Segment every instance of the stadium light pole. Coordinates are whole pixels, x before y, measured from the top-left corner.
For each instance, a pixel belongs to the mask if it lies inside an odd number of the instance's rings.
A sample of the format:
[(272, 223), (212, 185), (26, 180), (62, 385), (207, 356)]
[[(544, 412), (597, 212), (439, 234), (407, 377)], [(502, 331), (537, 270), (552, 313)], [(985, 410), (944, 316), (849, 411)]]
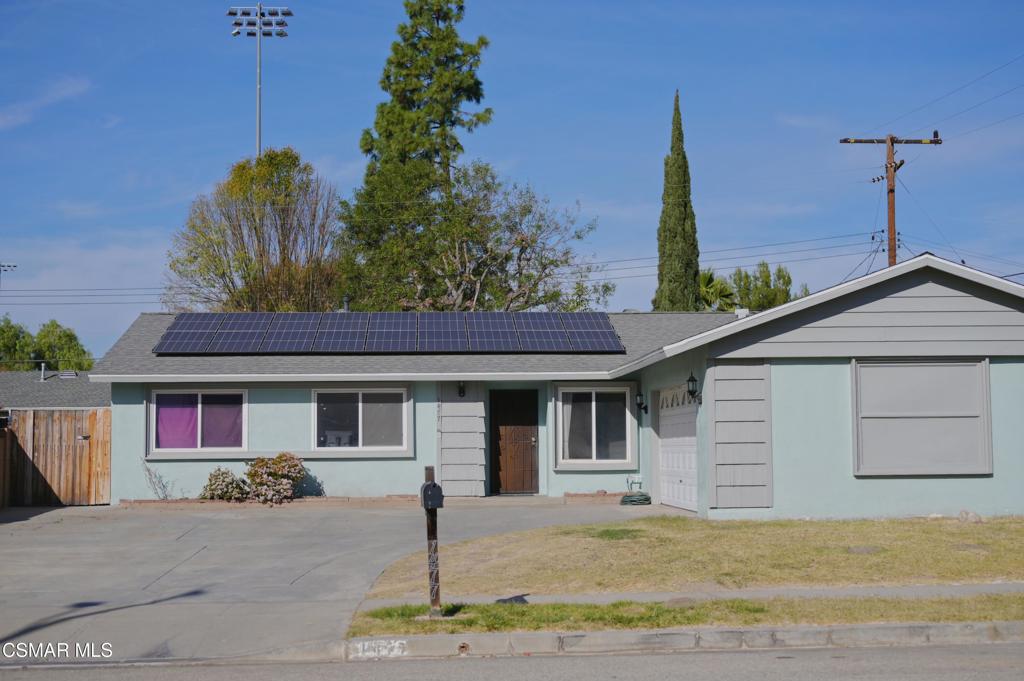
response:
[(226, 15), (233, 18), (232, 36), (238, 37), (244, 30), (246, 37), (256, 37), (256, 136), (257, 158), (261, 155), (262, 149), (261, 137), (262, 117), (261, 77), (262, 47), (262, 39), (275, 37), (284, 38), (289, 35), (285, 29), (288, 25), (284, 17), (291, 17), (294, 13), (287, 7), (268, 7), (258, 2), (256, 6), (242, 7), (230, 7)]
[[(3, 272), (8, 272), (12, 271), (17, 268), (17, 264), (7, 263), (0, 263), (0, 275), (1, 277)], [(2, 281), (0, 281), (0, 288), (2, 288)]]

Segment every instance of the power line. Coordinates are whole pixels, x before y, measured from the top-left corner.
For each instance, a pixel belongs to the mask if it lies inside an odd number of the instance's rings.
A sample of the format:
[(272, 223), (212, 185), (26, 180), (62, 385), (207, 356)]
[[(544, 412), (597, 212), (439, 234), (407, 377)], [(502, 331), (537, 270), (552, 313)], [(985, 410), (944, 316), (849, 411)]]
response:
[[(862, 246), (862, 242), (850, 242), (840, 244), (802, 249), (793, 249), (760, 253), (746, 253), (725, 257), (705, 259), (700, 260), (702, 264), (754, 257), (765, 257), (813, 252), (858, 246)], [(659, 267), (658, 262), (653, 264), (626, 266), (595, 270), (599, 274), (606, 272), (641, 269)], [(587, 266), (568, 266), (560, 269), (583, 271)]]
[[(855, 251), (851, 252), (803, 258), (788, 259), (765, 263), (770, 266), (774, 266), (800, 262), (814, 261), (821, 260), (852, 256), (863, 255), (864, 251)], [(587, 281), (592, 282), (610, 281), (622, 279), (627, 279), (651, 277), (657, 276), (656, 272), (652, 273), (601, 278), (587, 278)], [(714, 271), (732, 271), (736, 269), (743, 269), (760, 266), (761, 262), (757, 262), (739, 265), (710, 268)], [(576, 280), (567, 277), (564, 282), (571, 282)]]
[(912, 109), (888, 121), (876, 126), (871, 129), (881, 129), (910, 115), (928, 107), (953, 95), (999, 71), (1024, 58), (1024, 53), (1021, 53), (1007, 62), (986, 72), (962, 85), (955, 88), (938, 97)]
[(1024, 262), (1010, 260), (1000, 257), (961, 248), (957, 251), (953, 251), (944, 243), (929, 239), (916, 235), (906, 234), (916, 243), (920, 242), (927, 245), (937, 246), (955, 253), (961, 252), (978, 259), (1019, 267), (1024, 267)]
[(936, 222), (903, 181), (901, 177), (897, 176), (897, 180), (921, 211), (931, 223), (938, 233), (947, 243), (963, 264), (964, 261), (962, 257)]
[(952, 119), (1002, 97), (1024, 87), (1024, 82), (1000, 93), (959, 111), (928, 125), (918, 128), (910, 132), (915, 133), (919, 131), (934, 128), (942, 123)]
[(991, 123), (954, 135), (953, 139), (958, 139), (963, 137), (1001, 124), (1014, 119), (1024, 116), (1024, 111), (1022, 111)]

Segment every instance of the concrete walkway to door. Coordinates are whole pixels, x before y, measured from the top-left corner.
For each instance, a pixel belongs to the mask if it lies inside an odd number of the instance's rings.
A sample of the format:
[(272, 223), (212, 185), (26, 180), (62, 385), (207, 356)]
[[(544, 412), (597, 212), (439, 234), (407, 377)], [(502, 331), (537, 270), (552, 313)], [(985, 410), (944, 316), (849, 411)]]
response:
[[(424, 515), (419, 508), (363, 509), (296, 505), (273, 508), (227, 506), (211, 509), (130, 508), (88, 507), (53, 509), (8, 509), (0, 512), (0, 642), (56, 642), (110, 644), (114, 660), (205, 659), (247, 656), (324, 657), (341, 641), (351, 617), (381, 570), (400, 556), (424, 549)], [(532, 497), (521, 502), (505, 499), (454, 504), (440, 513), (441, 543), (548, 525), (611, 521), (673, 512), (668, 508), (548, 503)], [(0, 659), (0, 666), (16, 661)]]

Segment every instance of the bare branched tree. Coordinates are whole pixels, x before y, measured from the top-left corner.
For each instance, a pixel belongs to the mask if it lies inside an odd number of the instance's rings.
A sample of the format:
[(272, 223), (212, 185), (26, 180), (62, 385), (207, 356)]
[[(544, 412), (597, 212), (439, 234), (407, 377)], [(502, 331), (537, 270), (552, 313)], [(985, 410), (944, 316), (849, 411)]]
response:
[(291, 148), (265, 151), (258, 159), (238, 162), (212, 193), (194, 200), (185, 227), (174, 235), (169, 256), (170, 276), (164, 299), (171, 309), (198, 309), (237, 311), (327, 310), (338, 306), (336, 248), (338, 242), (337, 191)]

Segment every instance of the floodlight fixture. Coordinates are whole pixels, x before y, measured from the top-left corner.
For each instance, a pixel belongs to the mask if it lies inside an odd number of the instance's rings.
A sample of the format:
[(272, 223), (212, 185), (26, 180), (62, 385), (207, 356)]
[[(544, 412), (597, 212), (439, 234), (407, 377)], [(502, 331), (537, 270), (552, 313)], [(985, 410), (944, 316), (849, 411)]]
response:
[(244, 25), (246, 37), (256, 37), (257, 47), (257, 91), (256, 114), (256, 135), (257, 157), (262, 153), (262, 79), (261, 75), (262, 67), (262, 38), (268, 38), (275, 37), (284, 38), (288, 36), (287, 31), (283, 30), (288, 24), (282, 19), (270, 19), (266, 17), (290, 17), (295, 15), (289, 7), (266, 7), (260, 2), (254, 6), (246, 7), (230, 7), (226, 14), (231, 17), (248, 17), (244, 20), (237, 19), (232, 22), (232, 36), (239, 36)]

